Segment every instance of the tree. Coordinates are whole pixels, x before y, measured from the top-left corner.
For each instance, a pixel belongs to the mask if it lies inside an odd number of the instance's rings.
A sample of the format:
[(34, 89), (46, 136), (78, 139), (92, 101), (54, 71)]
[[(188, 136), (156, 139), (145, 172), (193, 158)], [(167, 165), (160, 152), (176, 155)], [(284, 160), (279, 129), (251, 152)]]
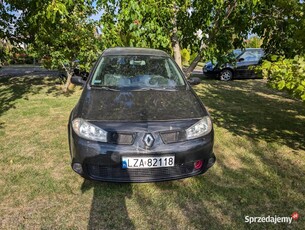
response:
[(262, 48), (264, 48), (266, 55), (266, 59), (260, 69), (262, 76), (268, 79), (269, 85), (279, 90), (284, 90), (305, 101), (305, 64), (304, 60), (305, 56), (305, 5), (304, 1), (294, 0), (285, 0), (287, 1), (278, 0), (272, 1), (262, 0), (255, 14), (255, 23), (252, 31), (259, 35), (263, 40)]
[[(84, 64), (82, 68), (87, 68), (95, 57), (100, 48), (106, 48), (114, 46), (125, 46), (159, 48), (173, 54), (179, 65), (180, 46), (190, 48), (192, 55), (197, 54), (186, 71), (187, 78), (202, 58), (209, 59), (215, 58), (221, 62), (222, 58), (232, 49), (247, 46), (244, 42), (247, 38), (249, 33), (256, 34), (263, 40), (262, 46), (265, 50), (268, 58), (272, 53), (288, 58), (294, 58), (296, 54), (305, 55), (305, 14), (304, 1), (294, 0), (277, 0), (273, 1), (265, 0), (165, 0), (158, 1), (154, 0), (97, 0), (95, 8), (92, 0), (40, 0), (7, 0), (0, 8), (0, 28), (7, 28), (1, 31), (1, 36), (8, 36), (15, 41), (22, 41), (30, 45), (38, 56), (47, 55), (51, 61), (51, 67), (61, 66), (66, 70), (69, 80), (73, 66), (73, 60), (78, 59)], [(102, 33), (101, 38), (96, 38), (95, 33), (96, 24), (88, 19), (90, 15), (100, 9), (104, 11), (99, 23)], [(9, 12), (14, 11), (22, 12), (17, 19)], [(14, 30), (6, 29), (14, 22)]]
[[(209, 57), (222, 55), (234, 47), (241, 46), (243, 40), (248, 34), (252, 18), (253, 7), (255, 7), (257, 0), (227, 0), (217, 1), (211, 0), (207, 1), (191, 0), (164, 0), (160, 1), (152, 0), (133, 1), (122, 0), (118, 1), (114, 0), (97, 0), (97, 6), (102, 8), (104, 12), (100, 21), (102, 32), (103, 47), (120, 46), (149, 47), (162, 49), (174, 54), (175, 58), (179, 64), (181, 59), (180, 52), (180, 42), (185, 47), (190, 47), (192, 52), (198, 54), (186, 72), (188, 76), (200, 59), (204, 56)], [(67, 0), (55, 1), (46, 0), (42, 1), (31, 1), (27, 6), (26, 14), (22, 14), (19, 26), (23, 39), (27, 38), (30, 43), (43, 37), (46, 41), (44, 34), (35, 35), (34, 31), (39, 31), (36, 27), (38, 19), (43, 21), (43, 29), (54, 26), (59, 23), (64, 23), (64, 19), (71, 24), (76, 23), (71, 18), (72, 0)], [(92, 1), (84, 2), (79, 0), (72, 3), (84, 7), (76, 9), (80, 12), (84, 12), (83, 19), (88, 16), (87, 9), (92, 10)], [(11, 0), (16, 9), (24, 9), (24, 5), (21, 0), (17, 1)], [(53, 23), (46, 22), (45, 18), (49, 19), (53, 19)], [(46, 29), (47, 33), (51, 32), (53, 35), (52, 30)], [(198, 31), (201, 31), (202, 36), (198, 36)]]
[(174, 16), (173, 7), (174, 6), (171, 0), (160, 1), (150, 0), (135, 1), (123, 0), (117, 1), (107, 0), (98, 1), (98, 6), (102, 8), (104, 12), (100, 20), (102, 29), (102, 39), (104, 42), (104, 47), (122, 46), (141, 47), (145, 47), (162, 49), (167, 51), (171, 51), (171, 34), (173, 30), (173, 20)]
[(292, 58), (296, 55), (301, 55), (305, 54), (305, 5), (304, 1), (294, 0), (276, 0), (272, 1), (266, 0), (261, 0), (253, 15), (255, 15), (254, 20), (253, 32), (263, 39), (262, 47), (264, 48), (267, 54), (274, 55), (283, 55), (287, 58)]
[(253, 36), (251, 37), (245, 41), (245, 48), (260, 48), (262, 46), (263, 40), (261, 39), (257, 36)]
[(91, 12), (91, 6), (81, 5), (76, 4), (67, 8), (70, 16), (60, 15), (56, 16), (50, 24), (43, 27), (38, 34), (35, 34), (35, 39), (33, 45), (40, 55), (49, 56), (51, 61), (51, 68), (60, 68), (66, 71), (67, 79), (64, 89), (66, 92), (69, 86), (71, 77), (76, 64), (75, 59), (80, 63), (80, 68), (84, 70), (89, 71), (91, 65), (96, 59), (99, 52), (99, 47), (98, 40), (96, 36), (96, 24), (92, 21), (88, 20), (88, 16)]
[(179, 37), (178, 33), (177, 18), (177, 13), (179, 8), (178, 7), (176, 3), (174, 3), (173, 6), (173, 17), (174, 15), (173, 22), (173, 26), (171, 38), (172, 43), (172, 47), (174, 55), (174, 58), (177, 64), (181, 69), (182, 67), (182, 59), (180, 47)]
[(97, 57), (99, 50), (98, 38), (96, 36), (96, 25), (94, 21), (88, 19), (95, 11), (91, 1), (73, 0), (52, 1), (50, 0), (25, 2), (21, 0), (16, 1), (7, 1), (11, 9), (17, 11), (22, 12), (15, 23), (15, 39), (30, 45), (36, 56), (43, 57), (47, 57), (50, 62), (49, 67), (59, 69), (66, 71), (67, 81), (64, 87), (64, 91), (67, 91), (75, 64), (75, 60), (79, 60), (82, 69), (89, 70), (92, 63)]
[[(158, 48), (173, 52), (178, 64), (181, 62), (180, 49), (180, 42), (185, 47), (190, 47), (193, 52), (199, 53), (186, 72), (188, 76), (203, 56), (220, 56), (235, 46), (241, 46), (243, 39), (247, 37), (252, 20), (251, 15), (257, 1), (241, 0), (206, 1), (192, 0), (171, 0), (157, 1), (153, 0), (131, 1), (123, 0), (117, 1), (107, 0), (99, 1), (100, 6), (104, 9), (105, 13), (101, 19), (103, 29), (102, 34), (103, 38), (106, 42), (106, 46), (122, 45), (123, 46), (134, 46)], [(205, 35), (200, 37), (196, 35), (200, 31)]]
[(9, 41), (4, 40), (6, 39), (1, 39), (3, 40), (0, 40), (0, 67), (3, 63), (5, 64), (10, 62), (11, 56), (12, 47)]
[(6, 39), (12, 31), (13, 30), (12, 25), (14, 18), (15, 18), (14, 15), (9, 13), (9, 7), (0, 0), (0, 39)]
[(181, 4), (181, 10), (178, 16), (178, 24), (182, 34), (181, 41), (184, 47), (190, 46), (192, 52), (199, 53), (186, 71), (186, 76), (189, 77), (192, 71), (203, 57), (207, 59), (217, 58), (219, 60), (231, 49), (243, 46), (243, 42), (251, 30), (254, 18), (252, 12), (257, 8), (258, 2), (257, 0), (243, 0), (203, 1), (196, 0), (192, 1), (189, 1), (188, 4)]
[(259, 69), (264, 77), (268, 79), (269, 85), (274, 88), (279, 90), (286, 91), (291, 94), (297, 98), (299, 98), (305, 102), (305, 57), (296, 56), (292, 59), (286, 59), (282, 57), (277, 58), (277, 61), (271, 61), (265, 60), (262, 65)]

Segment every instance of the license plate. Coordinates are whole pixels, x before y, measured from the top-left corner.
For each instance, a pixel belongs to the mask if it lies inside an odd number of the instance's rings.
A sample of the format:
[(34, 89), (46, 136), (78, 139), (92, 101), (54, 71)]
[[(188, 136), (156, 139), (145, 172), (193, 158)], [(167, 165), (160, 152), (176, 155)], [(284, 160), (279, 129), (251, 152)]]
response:
[(130, 168), (151, 168), (166, 167), (170, 167), (174, 166), (175, 158), (174, 156), (167, 156), (165, 157), (122, 157), (122, 167), (123, 169)]

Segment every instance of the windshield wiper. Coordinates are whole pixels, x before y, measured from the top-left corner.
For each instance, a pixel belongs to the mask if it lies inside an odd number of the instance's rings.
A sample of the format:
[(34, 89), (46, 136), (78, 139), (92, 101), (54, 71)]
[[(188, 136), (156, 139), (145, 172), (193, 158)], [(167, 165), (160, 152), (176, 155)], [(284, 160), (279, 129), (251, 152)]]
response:
[(165, 87), (161, 88), (147, 87), (143, 88), (134, 89), (131, 91), (177, 91), (177, 89), (175, 88), (169, 88)]
[(92, 85), (94, 87), (98, 87), (100, 89), (111, 91), (121, 91), (118, 89), (106, 86)]

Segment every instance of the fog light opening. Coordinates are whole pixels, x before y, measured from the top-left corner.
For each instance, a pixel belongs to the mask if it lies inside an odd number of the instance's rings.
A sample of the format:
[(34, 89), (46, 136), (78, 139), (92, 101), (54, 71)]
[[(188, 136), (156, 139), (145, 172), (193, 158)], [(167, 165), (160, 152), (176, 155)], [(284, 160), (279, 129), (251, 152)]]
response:
[(194, 169), (199, 170), (197, 169), (201, 169), (203, 165), (203, 161), (202, 160), (198, 160), (194, 162)]
[(212, 166), (215, 162), (215, 158), (213, 157), (211, 158), (209, 158), (208, 163), (208, 167), (207, 165), (208, 168)]
[(82, 174), (83, 172), (82, 165), (79, 163), (73, 163), (73, 166), (72, 167), (75, 172), (79, 174)]

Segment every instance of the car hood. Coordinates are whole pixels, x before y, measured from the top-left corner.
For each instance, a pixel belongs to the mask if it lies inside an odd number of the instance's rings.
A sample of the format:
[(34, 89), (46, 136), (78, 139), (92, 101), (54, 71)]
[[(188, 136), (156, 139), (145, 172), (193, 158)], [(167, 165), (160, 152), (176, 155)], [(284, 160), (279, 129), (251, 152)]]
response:
[(150, 121), (171, 120), (190, 119), (199, 118), (207, 115), (207, 111), (199, 100), (191, 90), (163, 91), (152, 90), (146, 91), (109, 91), (101, 89), (92, 89), (94, 88), (84, 91), (74, 113), (75, 117), (78, 116), (83, 118), (83, 119), (95, 121)]
[(213, 63), (210, 61), (209, 61), (206, 63), (205, 64), (204, 68), (210, 70), (212, 70), (217, 64), (217, 62)]

